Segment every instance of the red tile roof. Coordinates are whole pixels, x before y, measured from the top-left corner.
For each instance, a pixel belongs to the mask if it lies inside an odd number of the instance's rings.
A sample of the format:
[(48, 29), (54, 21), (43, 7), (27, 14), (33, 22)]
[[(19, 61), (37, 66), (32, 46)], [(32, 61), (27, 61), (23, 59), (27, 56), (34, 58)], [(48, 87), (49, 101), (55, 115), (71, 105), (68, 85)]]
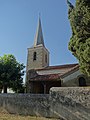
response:
[(37, 71), (46, 70), (59, 69), (66, 69), (70, 68), (69, 69), (74, 67), (79, 64), (77, 63), (75, 64), (70, 64), (60, 65), (54, 66), (50, 66), (40, 69), (36, 69)]
[(32, 81), (53, 81), (60, 80), (59, 74), (50, 74), (48, 75), (38, 75), (35, 77), (29, 80)]
[(66, 72), (59, 76), (62, 78), (63, 78), (69, 75), (79, 69), (79, 65), (76, 65), (76, 66), (72, 68)]
[[(50, 74), (46, 75), (48, 74), (42, 75), (40, 75), (36, 74), (38, 75), (32, 78), (30, 78), (30, 81), (53, 81), (60, 80), (60, 78), (63, 78), (70, 74), (74, 71), (78, 69), (79, 69), (79, 65), (77, 64), (70, 64), (68, 65), (64, 65), (56, 66), (52, 66), (42, 69), (37, 69), (40, 70), (47, 70), (51, 69), (49, 70), (54, 69), (67, 69), (65, 68), (69, 69), (64, 71), (66, 72), (62, 73), (54, 74)], [(36, 71), (37, 71), (37, 70), (36, 69)]]

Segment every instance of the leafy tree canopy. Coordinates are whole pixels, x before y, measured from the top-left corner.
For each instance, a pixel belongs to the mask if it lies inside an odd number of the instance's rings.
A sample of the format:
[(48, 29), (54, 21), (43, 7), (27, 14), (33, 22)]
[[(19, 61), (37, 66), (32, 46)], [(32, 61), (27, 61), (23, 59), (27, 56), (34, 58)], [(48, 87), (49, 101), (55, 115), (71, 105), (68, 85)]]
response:
[(7, 93), (7, 88), (12, 88), (12, 90), (16, 91), (14, 92), (19, 92), (23, 90), (23, 80), (22, 76), (24, 75), (24, 71), (23, 68), (24, 70), (24, 65), (19, 63), (20, 62), (17, 62), (15, 57), (13, 55), (9, 54), (10, 55), (5, 55), (2, 57), (0, 57), (0, 85), (4, 90), (5, 93)]
[[(76, 0), (76, 4), (75, 7), (71, 7), (70, 4), (67, 5), (69, 5), (69, 10), (68, 15), (69, 13), (69, 18), (72, 30), (72, 37), (70, 39), (69, 45), (69, 49), (73, 54), (79, 61), (81, 71), (89, 76), (90, 76), (90, 0)], [(68, 3), (71, 3), (69, 1), (68, 1)]]

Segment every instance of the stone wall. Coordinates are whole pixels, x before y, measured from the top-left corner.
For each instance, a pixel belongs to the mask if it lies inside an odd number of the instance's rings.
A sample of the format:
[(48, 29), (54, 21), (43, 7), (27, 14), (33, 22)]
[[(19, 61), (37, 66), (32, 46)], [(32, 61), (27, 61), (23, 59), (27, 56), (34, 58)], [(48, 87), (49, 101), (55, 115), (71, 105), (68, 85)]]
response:
[(18, 114), (24, 115), (39, 116), (43, 116), (47, 117), (47, 116), (49, 117), (50, 116), (49, 113), (49, 95), (38, 95), (22, 94), (0, 94), (0, 107), (5, 108), (9, 113)]
[(0, 94), (0, 107), (2, 107), (9, 111), (8, 112), (16, 114), (29, 115), (38, 116), (51, 117), (58, 118), (62, 118), (62, 120), (90, 120), (90, 87), (83, 88), (81, 87), (77, 88), (79, 87), (69, 88), (65, 87), (59, 88), (61, 87), (55, 88), (55, 87), (50, 89), (50, 94), (46, 95), (41, 95), (23, 94)]
[(59, 117), (64, 119), (65, 120), (90, 120), (90, 87), (82, 88), (84, 87), (72, 87), (70, 88), (65, 87), (61, 88), (51, 88), (50, 93), (50, 101), (51, 101), (50, 105), (50, 109), (52, 113), (53, 117)]
[(73, 87), (71, 86), (75, 87), (79, 86), (79, 78), (81, 77), (85, 78), (86, 84), (88, 86), (90, 86), (90, 77), (88, 77), (80, 72), (80, 70), (77, 70), (72, 73), (65, 76), (61, 78), (62, 80), (62, 85), (60, 86), (69, 87)]

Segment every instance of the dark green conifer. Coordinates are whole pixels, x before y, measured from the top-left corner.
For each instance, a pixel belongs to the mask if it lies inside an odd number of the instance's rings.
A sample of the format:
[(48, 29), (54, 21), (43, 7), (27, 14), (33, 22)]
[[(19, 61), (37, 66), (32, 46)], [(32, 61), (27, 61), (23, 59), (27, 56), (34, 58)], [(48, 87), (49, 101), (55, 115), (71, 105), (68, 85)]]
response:
[(69, 12), (68, 13), (71, 26), (72, 30), (72, 37), (70, 39), (69, 45), (69, 49), (73, 54), (79, 61), (79, 63), (81, 71), (89, 76), (90, 76), (90, 0), (76, 0), (76, 4), (74, 8), (73, 6), (73, 10), (70, 6), (69, 8)]

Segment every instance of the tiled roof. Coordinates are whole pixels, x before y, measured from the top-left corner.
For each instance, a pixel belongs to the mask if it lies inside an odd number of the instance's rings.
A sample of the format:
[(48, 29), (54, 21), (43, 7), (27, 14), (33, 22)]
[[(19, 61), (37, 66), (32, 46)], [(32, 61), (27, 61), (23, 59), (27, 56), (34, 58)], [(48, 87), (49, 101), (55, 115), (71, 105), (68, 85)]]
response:
[(53, 81), (60, 80), (59, 74), (50, 74), (48, 75), (38, 75), (35, 77), (29, 80), (32, 81)]
[[(67, 76), (73, 72), (74, 71), (78, 69), (79, 69), (79, 65), (77, 64), (68, 64), (70, 65), (65, 65), (55, 66), (51, 66), (47, 68), (41, 69), (37, 69), (40, 70), (47, 70), (51, 69), (49, 70), (53, 69), (51, 70), (56, 69), (64, 69), (68, 68), (68, 70), (65, 70), (64, 73), (50, 74), (40, 75), (36, 74), (38, 75), (32, 78), (30, 78), (30, 81), (53, 81), (60, 80), (60, 78), (63, 78)], [(37, 70), (36, 69), (36, 71), (37, 71)]]
[(79, 65), (76, 65), (76, 66), (72, 68), (66, 72), (59, 76), (62, 78), (63, 78), (69, 75), (79, 69)]
[(61, 65), (53, 66), (49, 66), (45, 68), (40, 69), (36, 69), (37, 71), (46, 70), (59, 69), (64, 69), (68, 68), (66, 69), (70, 68), (69, 69), (74, 67), (79, 64), (77, 63), (75, 64), (69, 64)]

